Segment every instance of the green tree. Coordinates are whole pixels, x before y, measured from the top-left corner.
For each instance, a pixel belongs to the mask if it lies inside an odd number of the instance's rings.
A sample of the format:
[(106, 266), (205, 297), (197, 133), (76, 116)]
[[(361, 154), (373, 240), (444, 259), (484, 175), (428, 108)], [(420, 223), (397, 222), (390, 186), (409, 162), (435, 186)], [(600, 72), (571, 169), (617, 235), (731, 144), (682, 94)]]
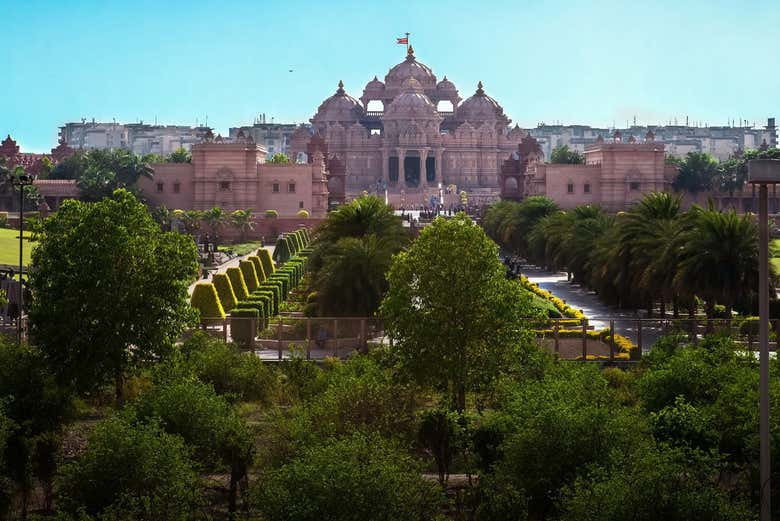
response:
[(171, 163), (192, 163), (192, 157), (191, 152), (181, 146), (168, 155), (165, 159), (166, 162)]
[(539, 196), (532, 196), (519, 203), (508, 201), (502, 201), (491, 206), (487, 211), (482, 224), (487, 234), (502, 246), (516, 253), (527, 256), (531, 254), (528, 240), (532, 229), (541, 219), (557, 211), (558, 207), (550, 198)]
[(98, 203), (85, 203), (73, 200), (66, 201), (55, 215), (45, 221), (39, 245), (33, 252), (30, 282), (35, 296), (30, 310), (31, 331), (63, 383), (72, 384), (80, 391), (93, 389), (113, 378), (117, 399), (121, 404), (124, 375), (128, 370), (157, 360), (166, 353), (195, 315), (187, 302), (187, 285), (197, 276), (197, 251), (192, 240), (179, 234), (162, 232), (141, 203), (125, 190), (117, 190), (113, 196)]
[(214, 471), (227, 470), (230, 475), (228, 515), (232, 520), (235, 515), (239, 483), (247, 478), (247, 471), (252, 462), (254, 454), (253, 439), (247, 426), (229, 403), (215, 392), (213, 387), (196, 380), (177, 379), (161, 383), (142, 395), (132, 408), (141, 422), (153, 422), (157, 419), (164, 432), (180, 436), (192, 449), (193, 456), (203, 469)]
[(290, 164), (290, 159), (286, 154), (282, 153), (275, 153), (267, 162), (271, 164)]
[(89, 201), (97, 201), (112, 194), (115, 189), (122, 188), (133, 189), (140, 177), (152, 178), (153, 172), (146, 159), (134, 153), (121, 149), (104, 150), (99, 148), (86, 152), (80, 151), (55, 166), (51, 173), (51, 179), (75, 179), (82, 192), (82, 197)]
[(780, 149), (776, 148), (769, 148), (765, 149), (758, 149), (746, 150), (742, 154), (734, 156), (720, 163), (718, 171), (720, 189), (733, 195), (734, 192), (742, 189), (747, 181), (748, 175), (748, 161), (755, 159), (780, 159)]
[(204, 210), (202, 219), (207, 225), (211, 231), (212, 235), (212, 239), (215, 244), (218, 242), (221, 231), (228, 218), (227, 214), (221, 207), (214, 207), (205, 211)]
[(516, 283), (505, 279), (504, 267), (499, 259), (497, 246), (463, 213), (449, 220), (436, 219), (431, 226), (426, 227), (408, 250), (396, 255), (388, 275), (389, 289), (381, 307), (387, 333), (393, 338), (403, 367), (419, 381), (449, 393), (457, 410), (465, 409), (466, 392), (484, 390), (502, 372), (526, 337), (522, 319), (533, 314), (529, 295)]
[(307, 448), (301, 455), (277, 470), (268, 473), (258, 490), (257, 507), (267, 521), (361, 520), (366, 521), (392, 520), (397, 521), (416, 521), (434, 519), (439, 511), (443, 496), (438, 486), (423, 479), (419, 465), (392, 444), (375, 435), (356, 434), (351, 437)]
[(139, 423), (127, 418), (127, 414), (120, 414), (97, 425), (90, 436), (85, 453), (76, 462), (64, 466), (58, 500), (59, 508), (66, 513), (75, 515), (80, 512), (103, 519), (122, 519), (180, 521), (191, 519), (195, 506), (201, 501), (195, 468), (181, 437), (167, 433), (155, 423)]
[(680, 164), (678, 173), (672, 184), (673, 188), (677, 191), (687, 191), (693, 193), (710, 190), (718, 175), (718, 163), (716, 159), (709, 154), (704, 152), (689, 152)]
[(246, 238), (246, 234), (254, 229), (254, 216), (251, 209), (238, 209), (230, 213), (230, 224), (240, 231), (240, 236), (242, 243)]
[(550, 158), (550, 163), (557, 164), (585, 164), (585, 156), (577, 150), (572, 150), (565, 144), (563, 145), (558, 145), (552, 150)]

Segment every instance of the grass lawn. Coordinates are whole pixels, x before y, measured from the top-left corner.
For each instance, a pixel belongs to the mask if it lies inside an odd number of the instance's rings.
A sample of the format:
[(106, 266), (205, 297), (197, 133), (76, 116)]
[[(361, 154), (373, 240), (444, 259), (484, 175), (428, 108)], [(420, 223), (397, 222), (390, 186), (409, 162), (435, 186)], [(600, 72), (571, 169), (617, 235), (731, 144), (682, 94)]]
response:
[(770, 241), (770, 245), (769, 249), (770, 261), (775, 268), (775, 270), (780, 274), (780, 239), (774, 239)]
[[(0, 264), (18, 265), (19, 259), (19, 238), (18, 230), (4, 228), (0, 228)], [(30, 261), (30, 253), (34, 245), (27, 240), (24, 241), (23, 261), (24, 265), (28, 265)], [(25, 231), (24, 237), (29, 239), (29, 234)]]
[(230, 245), (220, 245), (218, 248), (219, 251), (226, 251), (230, 250), (240, 256), (245, 255), (261, 247), (262, 243), (259, 241), (252, 241), (250, 242), (242, 243)]
[(545, 316), (550, 317), (554, 317), (558, 318), (562, 316), (551, 302), (531, 292), (526, 290), (528, 294), (530, 294), (532, 298), (532, 305), (537, 308), (541, 310)]

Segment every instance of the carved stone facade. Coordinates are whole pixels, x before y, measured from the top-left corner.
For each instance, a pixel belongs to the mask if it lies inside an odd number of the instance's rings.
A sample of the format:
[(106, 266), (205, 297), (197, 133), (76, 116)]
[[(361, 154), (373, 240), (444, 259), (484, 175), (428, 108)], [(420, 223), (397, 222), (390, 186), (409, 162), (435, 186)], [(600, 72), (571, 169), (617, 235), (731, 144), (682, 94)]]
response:
[[(366, 86), (359, 100), (346, 93), (342, 81), (334, 94), (323, 102), (311, 120), (312, 130), (300, 127), (290, 141), (290, 155), (299, 162), (312, 160), (307, 154), (314, 141), (327, 157), (329, 175), (329, 189), (334, 196), (352, 197), (364, 191), (382, 191), (386, 188), (392, 194), (406, 194), (406, 201), (412, 201), (417, 193), (424, 201), (426, 194), (440, 185), (456, 185), (459, 189), (491, 192), (498, 196), (501, 165), (517, 148), (525, 132), (516, 127), (509, 130), (510, 121), (499, 104), (485, 92), (481, 81), (472, 96), (462, 102), (457, 89), (446, 77), (439, 82), (429, 67), (415, 59), (413, 48), (409, 47), (406, 59), (391, 69), (382, 81), (375, 77)], [(343, 167), (343, 175), (336, 175), (334, 163)]]

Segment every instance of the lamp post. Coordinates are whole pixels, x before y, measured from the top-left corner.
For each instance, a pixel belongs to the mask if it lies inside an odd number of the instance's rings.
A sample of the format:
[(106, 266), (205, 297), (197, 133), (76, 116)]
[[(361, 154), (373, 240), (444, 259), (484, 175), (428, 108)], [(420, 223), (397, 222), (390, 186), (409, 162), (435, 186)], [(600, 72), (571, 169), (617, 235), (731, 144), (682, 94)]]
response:
[(768, 269), (768, 185), (780, 184), (780, 160), (771, 160), (762, 159), (748, 161), (749, 183), (759, 186), (759, 306), (760, 374), (760, 424), (759, 428), (760, 448), (760, 521), (771, 521), (770, 453), (769, 394), (768, 305), (769, 290)]
[(23, 294), (23, 287), (22, 283), (23, 279), (23, 224), (25, 187), (33, 184), (34, 180), (34, 176), (27, 174), (22, 170), (12, 180), (13, 185), (19, 189), (20, 198), (19, 215), (19, 268), (18, 303), (17, 334), (19, 346), (21, 345), (22, 339)]

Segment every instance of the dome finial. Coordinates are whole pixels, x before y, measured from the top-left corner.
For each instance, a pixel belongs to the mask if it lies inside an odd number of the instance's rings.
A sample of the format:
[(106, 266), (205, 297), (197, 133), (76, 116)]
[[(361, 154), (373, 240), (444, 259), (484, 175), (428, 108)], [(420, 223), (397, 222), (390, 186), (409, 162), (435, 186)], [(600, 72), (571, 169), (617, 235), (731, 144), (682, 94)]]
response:
[(409, 45), (407, 51), (407, 58), (414, 58), (414, 50), (412, 45)]
[(482, 95), (484, 94), (483, 85), (481, 81), (481, 79), (478, 83), (476, 94), (478, 95)]
[(344, 84), (342, 80), (340, 80), (338, 84), (337, 94), (343, 94), (344, 92)]

